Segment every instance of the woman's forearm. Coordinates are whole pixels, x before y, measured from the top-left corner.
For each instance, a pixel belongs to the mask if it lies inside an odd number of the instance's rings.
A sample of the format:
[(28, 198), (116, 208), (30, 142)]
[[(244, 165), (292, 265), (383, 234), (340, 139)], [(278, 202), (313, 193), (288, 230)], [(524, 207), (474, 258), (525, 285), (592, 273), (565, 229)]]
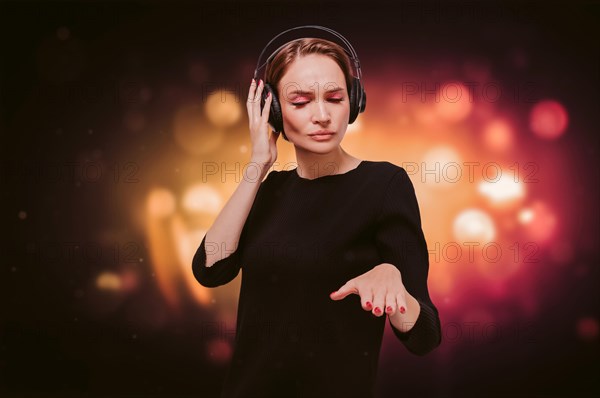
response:
[(206, 234), (205, 246), (206, 250), (206, 267), (210, 267), (218, 261), (227, 257), (237, 249), (241, 233), (252, 206), (261, 183), (268, 171), (269, 165), (257, 160), (251, 160), (250, 165), (244, 169), (242, 180), (232, 195), (218, 215)]
[(408, 308), (405, 314), (396, 313), (395, 315), (390, 317), (390, 324), (395, 335), (400, 339), (410, 352), (421, 356), (426, 354), (434, 349), (441, 344), (442, 336), (440, 321), (437, 310), (425, 301), (422, 301), (411, 295), (407, 299), (407, 304)]

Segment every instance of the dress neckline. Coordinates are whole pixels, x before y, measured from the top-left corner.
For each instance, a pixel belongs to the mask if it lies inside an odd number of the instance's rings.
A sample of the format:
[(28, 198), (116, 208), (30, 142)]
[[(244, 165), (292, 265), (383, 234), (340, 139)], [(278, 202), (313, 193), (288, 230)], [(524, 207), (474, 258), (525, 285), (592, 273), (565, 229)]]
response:
[(301, 181), (305, 181), (308, 183), (314, 182), (322, 180), (327, 180), (336, 178), (340, 178), (347, 175), (354, 173), (358, 170), (368, 162), (367, 160), (362, 160), (355, 168), (348, 171), (344, 173), (327, 175), (322, 176), (312, 179), (305, 178), (301, 177), (298, 173), (298, 168), (293, 169), (292, 171), (295, 178)]

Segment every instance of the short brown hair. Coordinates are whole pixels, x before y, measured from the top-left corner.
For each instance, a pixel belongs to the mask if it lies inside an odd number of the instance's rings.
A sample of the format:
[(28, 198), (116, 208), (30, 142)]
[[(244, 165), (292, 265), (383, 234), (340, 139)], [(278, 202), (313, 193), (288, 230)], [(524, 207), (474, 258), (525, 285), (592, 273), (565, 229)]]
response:
[[(299, 57), (311, 54), (320, 54), (331, 57), (340, 67), (345, 77), (348, 95), (350, 95), (352, 78), (351, 63), (349, 56), (341, 46), (333, 42), (319, 38), (301, 38), (289, 42), (279, 51), (270, 63), (267, 63), (265, 71), (265, 83), (270, 84), (277, 93), (277, 98), (280, 98), (278, 87), (280, 81), (290, 65)], [(284, 140), (289, 141), (283, 131)]]

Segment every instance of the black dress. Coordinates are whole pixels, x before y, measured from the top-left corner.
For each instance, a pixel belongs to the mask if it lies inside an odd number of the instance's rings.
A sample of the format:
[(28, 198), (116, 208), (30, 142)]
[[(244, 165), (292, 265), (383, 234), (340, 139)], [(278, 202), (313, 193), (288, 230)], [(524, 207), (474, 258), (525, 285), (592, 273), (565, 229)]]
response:
[(419, 208), (412, 182), (403, 168), (386, 161), (379, 162), (363, 160), (358, 167), (343, 174), (328, 175), (311, 180), (299, 177), (296, 169), (285, 171), (271, 171), (260, 187), (234, 252), (207, 268), (204, 237), (193, 259), (193, 273), (201, 285), (215, 287), (228, 283), (242, 271), (234, 351), (222, 392), (221, 398), (254, 397), (348, 397), (367, 398), (373, 396), (379, 355), (387, 315), (376, 317), (361, 308), (360, 297), (354, 293), (337, 302), (328, 296), (350, 280), (385, 262), (399, 267), (406, 290), (419, 301), (422, 310), (415, 324), (406, 334), (392, 326), (393, 332), (409, 351), (422, 356), (441, 344), (441, 330), (438, 312), (428, 294), (427, 281), (429, 265), (427, 247), (421, 225)]

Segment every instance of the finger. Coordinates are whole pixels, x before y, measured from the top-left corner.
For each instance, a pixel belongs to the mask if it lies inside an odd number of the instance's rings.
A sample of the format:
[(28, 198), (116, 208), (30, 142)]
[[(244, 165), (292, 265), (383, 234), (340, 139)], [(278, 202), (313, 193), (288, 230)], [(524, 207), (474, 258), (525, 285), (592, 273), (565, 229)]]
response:
[(361, 293), (361, 304), (363, 309), (367, 311), (371, 311), (373, 308), (373, 293), (371, 289), (366, 290), (368, 291), (362, 292)]
[(350, 294), (354, 294), (352, 293), (358, 294), (358, 291), (355, 286), (353, 282), (354, 281), (348, 281), (348, 282), (341, 287), (341, 288), (336, 291), (331, 293), (330, 296), (333, 300), (339, 300), (343, 299)]
[(390, 316), (395, 314), (397, 309), (397, 300), (394, 294), (388, 293), (385, 298), (385, 313)]
[(407, 305), (405, 295), (404, 293), (398, 293), (396, 296), (396, 300), (398, 307), (398, 311), (402, 314), (404, 314), (406, 311)]
[(247, 99), (247, 104), (252, 102), (253, 101), (255, 97), (256, 83), (255, 79), (252, 79), (249, 89), (249, 91)]
[(255, 99), (252, 103), (252, 109), (254, 117), (254, 120), (258, 121), (261, 117), (260, 113), (260, 109), (261, 101), (260, 101), (264, 85), (264, 84), (261, 78), (258, 84), (256, 92)]
[(250, 86), (246, 104), (247, 109), (250, 121), (250, 125), (252, 125), (253, 121), (253, 103), (255, 102), (255, 98), (256, 82), (253, 78)]
[(385, 296), (385, 292), (380, 289), (379, 289), (374, 292), (374, 300), (373, 305), (374, 307), (372, 313), (376, 316), (381, 316), (384, 314)]
[(268, 122), (270, 110), (270, 106), (272, 101), (272, 96), (270, 92), (267, 93), (267, 98), (266, 98), (262, 113), (262, 119), (263, 123), (264, 123)]

